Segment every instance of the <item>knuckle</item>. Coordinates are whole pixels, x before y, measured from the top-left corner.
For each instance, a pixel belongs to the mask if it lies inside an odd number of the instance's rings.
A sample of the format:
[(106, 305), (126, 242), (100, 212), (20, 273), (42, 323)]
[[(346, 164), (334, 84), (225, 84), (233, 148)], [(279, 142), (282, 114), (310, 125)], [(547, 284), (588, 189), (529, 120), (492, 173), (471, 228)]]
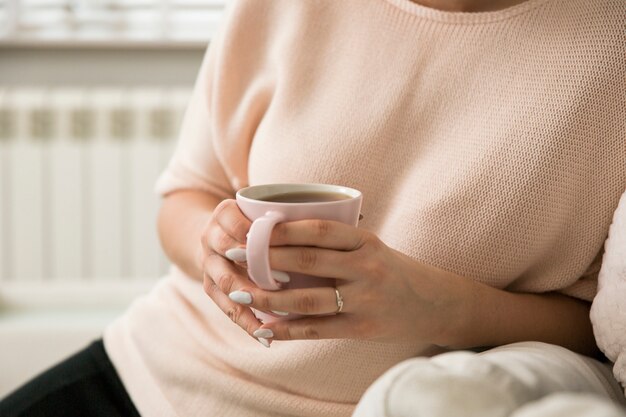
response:
[(229, 249), (230, 249), (235, 246), (230, 236), (222, 231), (220, 231), (219, 236), (218, 236), (215, 249), (220, 253), (224, 253)]
[(231, 319), (230, 320), (234, 322), (239, 324), (240, 319), (243, 313), (243, 307), (238, 305), (234, 305), (229, 307), (226, 311), (227, 316)]
[(311, 339), (315, 340), (320, 338), (319, 333), (315, 327), (311, 325), (306, 325), (302, 330), (304, 339)]
[(210, 276), (209, 270), (214, 266), (214, 262), (216, 261), (218, 254), (212, 250), (206, 250), (202, 255), (202, 259), (201, 264), (204, 273), (209, 275)]
[(269, 298), (263, 294), (256, 294), (254, 297), (255, 306), (262, 310), (271, 310), (273, 309)]
[(223, 200), (225, 207), (228, 208), (237, 207), (237, 204), (235, 199), (226, 199), (224, 200)]
[(238, 240), (242, 242), (245, 241), (245, 237), (249, 230), (248, 223), (247, 219), (240, 216), (234, 222), (232, 226), (232, 235)]
[(359, 239), (353, 250), (358, 250), (377, 251), (379, 248), (380, 241), (375, 234), (365, 232), (364, 234), (360, 235)]
[(236, 279), (234, 275), (230, 273), (225, 273), (221, 275), (220, 275), (218, 279), (217, 278), (217, 283), (219, 287), (225, 294), (229, 294), (234, 288), (234, 284), (235, 286)]
[(222, 200), (215, 208), (213, 211), (213, 218), (217, 218), (221, 216), (226, 209), (227, 209), (229, 205), (231, 200), (227, 199), (226, 200)]
[(330, 232), (331, 225), (329, 221), (317, 219), (318, 220), (313, 220), (312, 226), (315, 233), (317, 237), (322, 238), (326, 237)]
[(220, 256), (219, 254), (212, 250), (211, 250), (204, 254), (204, 263), (205, 265), (212, 262), (216, 261)]
[(295, 306), (298, 312), (305, 314), (313, 313), (317, 311), (318, 303), (316, 298), (308, 294), (304, 294), (295, 299)]
[(359, 237), (358, 241), (352, 247), (347, 250), (350, 252), (357, 253), (361, 252), (361, 249), (364, 245), (364, 240), (366, 240), (362, 237)]
[(299, 268), (303, 270), (310, 270), (314, 268), (317, 262), (317, 257), (314, 251), (310, 249), (302, 248), (297, 251), (296, 258), (296, 263)]
[(379, 276), (383, 274), (384, 272), (384, 268), (381, 263), (378, 259), (370, 259), (363, 262), (363, 269), (366, 274), (374, 276)]

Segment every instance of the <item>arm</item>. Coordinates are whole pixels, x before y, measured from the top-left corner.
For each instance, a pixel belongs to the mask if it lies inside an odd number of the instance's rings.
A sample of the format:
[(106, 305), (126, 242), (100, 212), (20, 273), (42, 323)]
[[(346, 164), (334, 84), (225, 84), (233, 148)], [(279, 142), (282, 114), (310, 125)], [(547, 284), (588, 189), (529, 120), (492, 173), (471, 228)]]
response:
[(158, 223), (158, 231), (163, 249), (168, 258), (189, 276), (199, 280), (203, 279), (201, 268), (201, 258), (202, 252), (201, 235), (214, 210), (220, 202), (218, 198), (204, 192), (191, 190), (184, 190), (169, 194), (164, 199), (159, 212)]
[(513, 293), (497, 289), (465, 279), (464, 284), (467, 303), (457, 322), (444, 337), (444, 343), (450, 347), (496, 346), (527, 340), (544, 342), (562, 346), (574, 351), (590, 356), (599, 356), (599, 351), (595, 342), (589, 315), (590, 304), (564, 295), (556, 294), (531, 294)]

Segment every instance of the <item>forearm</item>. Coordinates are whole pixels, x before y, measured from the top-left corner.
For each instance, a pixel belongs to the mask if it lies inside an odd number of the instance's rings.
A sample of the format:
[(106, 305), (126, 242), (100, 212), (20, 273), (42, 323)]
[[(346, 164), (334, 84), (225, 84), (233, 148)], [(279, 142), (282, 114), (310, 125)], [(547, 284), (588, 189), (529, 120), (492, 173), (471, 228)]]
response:
[(188, 275), (197, 279), (202, 280), (202, 272), (200, 268), (201, 244), (201, 235), (206, 224), (209, 220), (213, 210), (220, 203), (219, 199), (205, 192), (192, 190), (185, 190), (173, 193), (165, 197), (159, 212), (158, 225), (158, 231), (162, 246), (169, 259)]
[(596, 345), (589, 316), (590, 304), (570, 297), (558, 294), (528, 294), (507, 292), (468, 280), (464, 280), (466, 300), (457, 321), (458, 326), (452, 326), (451, 332), (447, 332), (447, 343), (449, 347), (463, 348), (485, 346), (498, 346), (521, 341), (538, 341), (559, 345), (580, 353), (591, 356), (598, 356), (599, 351)]

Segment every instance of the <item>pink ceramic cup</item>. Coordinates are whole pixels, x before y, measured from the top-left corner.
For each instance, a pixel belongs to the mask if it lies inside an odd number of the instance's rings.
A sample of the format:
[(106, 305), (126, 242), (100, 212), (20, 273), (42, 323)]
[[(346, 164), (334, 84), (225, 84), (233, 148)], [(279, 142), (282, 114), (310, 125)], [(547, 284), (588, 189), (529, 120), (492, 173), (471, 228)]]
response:
[[(290, 282), (281, 284), (272, 278), (268, 255), (270, 238), (273, 228), (277, 223), (308, 219), (318, 219), (331, 220), (357, 226), (361, 209), (362, 195), (358, 190), (341, 186), (321, 184), (269, 184), (248, 187), (238, 191), (236, 197), (237, 204), (244, 215), (253, 222), (248, 235), (246, 251), (249, 278), (259, 287), (266, 290), (277, 290), (291, 288), (305, 288), (327, 286), (335, 287), (335, 280), (285, 271), (290, 275)], [(316, 192), (339, 193), (346, 195), (347, 199), (323, 202), (291, 203), (262, 201), (263, 198), (273, 195), (292, 192)], [(255, 310), (255, 316), (264, 322), (295, 319), (301, 316), (294, 314), (280, 316)]]

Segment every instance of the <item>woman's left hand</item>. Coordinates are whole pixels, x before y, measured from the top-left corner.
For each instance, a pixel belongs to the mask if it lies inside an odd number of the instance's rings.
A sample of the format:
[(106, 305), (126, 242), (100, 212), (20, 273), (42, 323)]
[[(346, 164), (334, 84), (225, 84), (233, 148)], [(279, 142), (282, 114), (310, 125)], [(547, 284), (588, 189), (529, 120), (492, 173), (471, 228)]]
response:
[[(465, 308), (471, 298), (466, 295), (471, 281), (449, 272), (423, 264), (387, 246), (371, 232), (338, 222), (322, 220), (305, 220), (278, 224), (273, 231), (270, 252), (270, 263), (273, 270), (292, 272), (337, 279), (336, 286), (345, 304), (339, 314), (263, 324), (260, 336), (275, 340), (347, 338), (391, 342), (419, 342), (446, 345), (449, 331), (463, 320)], [(333, 314), (338, 310), (335, 288), (329, 287), (265, 291), (252, 286), (240, 289), (252, 295), (249, 306), (264, 311), (278, 311), (309, 315)]]

